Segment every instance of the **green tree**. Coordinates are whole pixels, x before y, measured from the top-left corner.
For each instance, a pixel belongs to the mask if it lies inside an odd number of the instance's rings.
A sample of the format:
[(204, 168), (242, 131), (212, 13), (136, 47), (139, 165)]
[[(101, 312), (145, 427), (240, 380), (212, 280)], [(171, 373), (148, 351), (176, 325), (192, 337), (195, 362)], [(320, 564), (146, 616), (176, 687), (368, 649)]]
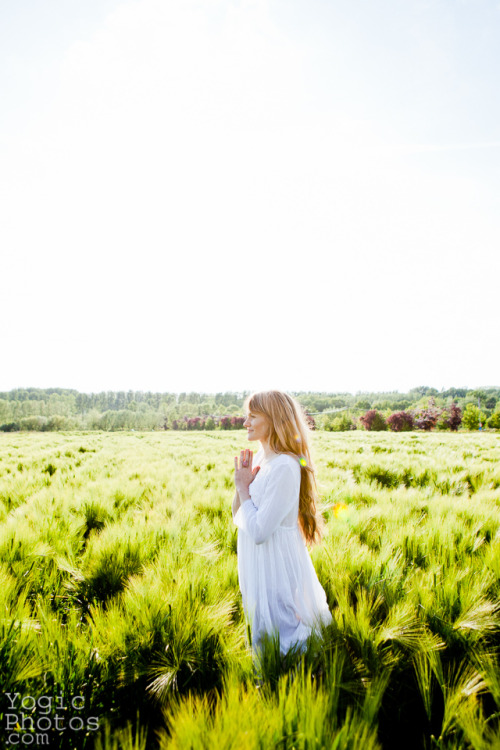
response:
[(325, 431), (348, 431), (354, 428), (353, 418), (349, 413), (344, 412), (340, 414), (326, 414), (319, 418), (319, 424)]
[(462, 423), (465, 428), (469, 430), (478, 430), (480, 423), (483, 427), (485, 425), (487, 417), (476, 405), (469, 403), (466, 407), (464, 411), (462, 417)]
[(477, 390), (469, 391), (467, 395), (474, 398), (475, 400), (480, 399), (481, 403), (485, 403), (488, 399), (488, 395), (485, 391), (480, 389), (475, 389)]
[(6, 399), (0, 398), (0, 422), (6, 422), (9, 417), (11, 412), (9, 403)]
[(368, 411), (358, 419), (363, 426), (366, 430), (371, 431), (382, 431), (387, 430), (387, 425), (386, 421), (384, 417), (381, 413), (374, 409)]
[(487, 423), (489, 428), (496, 429), (500, 429), (500, 412), (496, 410), (489, 418)]
[(365, 411), (370, 409), (371, 407), (371, 402), (366, 399), (361, 399), (356, 401), (355, 406), (356, 409), (364, 410)]
[(427, 396), (438, 396), (438, 391), (434, 388), (426, 386), (421, 386), (413, 388), (408, 392), (415, 397), (422, 396), (420, 397)]

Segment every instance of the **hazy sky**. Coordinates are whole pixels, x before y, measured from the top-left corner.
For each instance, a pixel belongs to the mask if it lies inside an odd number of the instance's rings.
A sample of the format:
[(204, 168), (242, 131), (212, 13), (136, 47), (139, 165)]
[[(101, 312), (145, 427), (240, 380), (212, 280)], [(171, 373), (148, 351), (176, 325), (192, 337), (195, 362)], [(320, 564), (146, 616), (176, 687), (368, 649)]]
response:
[(0, 389), (34, 386), (103, 390), (220, 391), (274, 387), (292, 390), (405, 390), (418, 384), (439, 387), (500, 384), (499, 305), (500, 237), (500, 2), (481, 0), (30, 0), (0, 3), (0, 230), (1, 308)]

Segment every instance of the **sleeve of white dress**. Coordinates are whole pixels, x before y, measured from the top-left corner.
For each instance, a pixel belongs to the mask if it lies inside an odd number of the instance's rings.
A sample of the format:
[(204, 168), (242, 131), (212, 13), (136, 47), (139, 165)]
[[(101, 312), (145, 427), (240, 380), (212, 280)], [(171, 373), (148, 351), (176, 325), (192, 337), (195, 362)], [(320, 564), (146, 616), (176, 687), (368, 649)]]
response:
[(264, 498), (259, 508), (255, 506), (251, 499), (243, 502), (235, 516), (234, 523), (248, 534), (256, 544), (262, 544), (273, 534), (287, 515), (297, 503), (300, 485), (292, 466), (288, 464), (281, 464), (272, 470), (268, 479)]

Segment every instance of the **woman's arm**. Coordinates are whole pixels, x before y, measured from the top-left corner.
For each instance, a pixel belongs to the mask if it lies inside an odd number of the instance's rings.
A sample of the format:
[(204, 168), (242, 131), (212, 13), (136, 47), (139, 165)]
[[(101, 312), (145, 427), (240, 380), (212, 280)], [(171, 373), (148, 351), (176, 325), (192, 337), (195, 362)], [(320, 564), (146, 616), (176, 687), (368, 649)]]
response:
[(300, 489), (300, 467), (287, 463), (283, 463), (273, 468), (267, 481), (265, 495), (259, 508), (254, 505), (250, 497), (247, 501), (241, 500), (241, 505), (234, 522), (247, 533), (248, 533), (256, 544), (262, 544), (275, 532), (283, 520), (294, 507), (298, 507), (298, 501)]
[(239, 495), (237, 490), (236, 490), (233, 498), (232, 505), (232, 511), (233, 521), (234, 519), (236, 514), (241, 505)]

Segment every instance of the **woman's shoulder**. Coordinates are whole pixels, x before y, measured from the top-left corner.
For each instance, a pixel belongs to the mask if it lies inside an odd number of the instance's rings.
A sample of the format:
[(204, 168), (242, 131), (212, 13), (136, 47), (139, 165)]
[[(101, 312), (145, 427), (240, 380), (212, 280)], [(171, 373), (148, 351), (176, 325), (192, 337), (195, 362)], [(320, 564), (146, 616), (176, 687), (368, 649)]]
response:
[(282, 453), (277, 455), (272, 461), (273, 466), (290, 466), (293, 471), (300, 474), (300, 457), (298, 456), (286, 453)]
[(276, 455), (276, 460), (279, 460), (293, 464), (299, 464), (300, 457), (297, 455), (289, 453), (280, 453)]

